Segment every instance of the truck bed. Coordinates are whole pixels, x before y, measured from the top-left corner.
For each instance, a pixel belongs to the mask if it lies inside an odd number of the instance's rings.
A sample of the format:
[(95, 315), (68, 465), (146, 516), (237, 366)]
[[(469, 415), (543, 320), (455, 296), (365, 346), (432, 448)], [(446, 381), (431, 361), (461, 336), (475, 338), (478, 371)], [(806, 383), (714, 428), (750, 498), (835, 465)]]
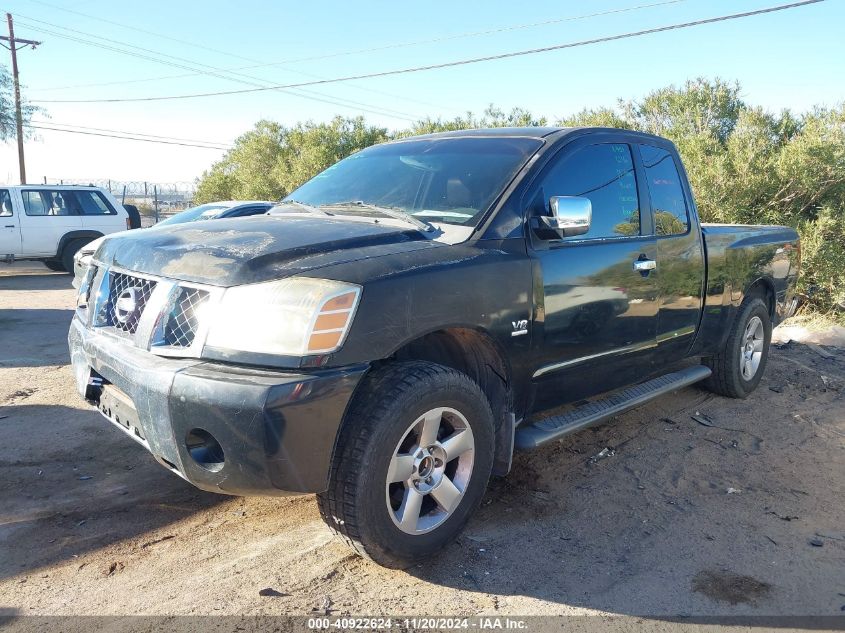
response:
[(774, 324), (790, 316), (795, 306), (793, 293), (800, 263), (799, 235), (791, 227), (768, 225), (760, 226), (705, 223), (701, 225), (706, 255), (707, 277), (704, 310), (694, 353), (706, 353), (721, 344), (736, 309), (741, 303), (748, 289), (755, 284), (766, 284), (773, 290), (776, 299), (772, 315)]

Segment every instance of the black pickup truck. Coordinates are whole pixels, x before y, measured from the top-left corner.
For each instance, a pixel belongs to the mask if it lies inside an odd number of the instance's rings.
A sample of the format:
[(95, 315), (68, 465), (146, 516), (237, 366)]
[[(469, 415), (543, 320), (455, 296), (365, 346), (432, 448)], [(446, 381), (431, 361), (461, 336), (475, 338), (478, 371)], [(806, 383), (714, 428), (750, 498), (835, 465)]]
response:
[[(697, 381), (721, 395), (743, 398), (756, 388), (764, 372), (773, 324), (791, 311), (800, 257), (797, 233), (784, 227), (702, 225), (676, 147), (659, 137), (614, 129), (523, 128), (462, 131), (402, 139), (369, 148), (344, 159), (300, 187), (266, 215), (153, 229), (107, 239), (97, 251), (79, 292), (68, 341), (79, 392), (167, 468), (203, 490), (239, 495), (315, 494), (324, 520), (359, 552), (384, 565), (401, 566), (432, 554), (457, 534), (481, 500), (490, 476), (508, 474), (514, 450), (533, 448)], [(543, 418), (536, 414), (553, 406), (564, 412)]]

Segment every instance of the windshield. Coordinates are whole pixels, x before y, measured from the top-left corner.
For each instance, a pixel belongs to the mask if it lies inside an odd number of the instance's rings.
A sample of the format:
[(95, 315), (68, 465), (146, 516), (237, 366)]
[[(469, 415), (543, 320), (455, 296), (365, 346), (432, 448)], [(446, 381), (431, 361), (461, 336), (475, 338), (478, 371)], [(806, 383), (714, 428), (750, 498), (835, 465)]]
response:
[(518, 171), (542, 144), (538, 139), (502, 137), (464, 137), (404, 141), (374, 146), (352, 155), (330, 167), (291, 193), (284, 201), (324, 208), (334, 214), (361, 214), (364, 206), (402, 211), (421, 221), (474, 227)]
[(225, 205), (206, 204), (191, 208), (176, 214), (171, 217), (159, 222), (156, 226), (170, 225), (215, 218), (219, 215), (221, 211), (227, 210), (229, 207)]

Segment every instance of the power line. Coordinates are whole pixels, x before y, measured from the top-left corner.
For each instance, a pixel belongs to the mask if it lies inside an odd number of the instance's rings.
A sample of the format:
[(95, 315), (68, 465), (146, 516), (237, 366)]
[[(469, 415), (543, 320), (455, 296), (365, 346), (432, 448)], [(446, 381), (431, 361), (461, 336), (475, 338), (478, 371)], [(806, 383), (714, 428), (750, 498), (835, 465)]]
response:
[[(86, 45), (186, 70), (194, 71), (189, 76), (196, 74), (207, 75), (256, 87), (268, 86), (268, 81), (240, 73), (234, 73), (205, 64), (142, 47), (124, 43), (94, 34), (58, 25), (19, 14), (15, 14), (19, 21), (30, 29)], [(375, 114), (412, 121), (418, 120), (420, 117), (396, 110), (340, 98), (330, 97), (319, 92), (286, 90), (278, 89), (299, 97), (345, 107), (350, 107)], [(47, 25), (108, 43), (103, 44), (46, 28), (40, 25)], [(241, 76), (253, 81), (246, 81), (220, 73), (227, 73)], [(177, 60), (177, 62), (161, 59), (159, 57)], [(117, 44), (126, 48), (119, 48), (111, 44)], [(186, 65), (178, 61), (185, 62), (192, 65)], [(160, 56), (154, 57), (146, 53)], [(208, 69), (203, 70), (197, 66)]]
[(488, 35), (576, 21), (667, 5), (680, 3), (688, 0), (664, 0), (664, 1), (630, 7), (625, 7), (582, 15), (551, 19), (529, 23), (492, 28), (480, 31), (468, 32), (408, 42), (399, 42), (375, 47), (350, 50), (292, 59), (275, 62), (266, 65), (271, 66), (320, 60), (351, 55), (369, 53), (414, 46)]
[(81, 125), (56, 122), (52, 120), (43, 121), (36, 120), (31, 123), (42, 125), (66, 127), (67, 128), (78, 128), (84, 130), (121, 134), (158, 139), (164, 139), (172, 141), (183, 141), (191, 143), (196, 143), (231, 147), (232, 143), (228, 142), (208, 141), (189, 138), (183, 138), (130, 131), (93, 127)]
[[(352, 104), (355, 109), (383, 116), (385, 115), (409, 121), (414, 121), (420, 118), (397, 111), (385, 108), (381, 108), (345, 99), (332, 98), (313, 91), (300, 91), (277, 89), (307, 99), (349, 107), (347, 104)], [(148, 55), (115, 47), (107, 44), (101, 44), (46, 28), (33, 24), (23, 23), (29, 28), (41, 32), (89, 46), (116, 52), (126, 55), (188, 70), (197, 70), (194, 67), (153, 57)], [(203, 74), (256, 87), (269, 86), (265, 80), (260, 83), (241, 80), (214, 72), (213, 67), (209, 67), (213, 70), (199, 70), (195, 74)], [(85, 34), (92, 38), (107, 39), (91, 34)], [(300, 92), (311, 92), (314, 96), (308, 96)], [(277, 90), (276, 88), (268, 87), (267, 89)]]
[[(237, 54), (157, 33), (72, 10), (39, 0), (30, 0), (36, 3), (117, 26), (197, 48), (256, 63), (251, 65), (219, 69), (227, 72), (279, 66), (306, 61), (311, 61), (394, 49), (514, 31), (629, 12), (684, 2), (688, 0), (671, 0), (614, 9), (581, 15), (550, 19), (542, 21), (499, 27), (479, 31), (467, 32), (408, 42), (393, 43), (371, 48), (353, 49), (319, 55), (272, 62), (263, 62)], [(139, 83), (191, 77), (198, 73), (183, 74), (131, 80), (83, 84), (45, 88), (30, 88), (30, 90), (58, 90)], [(370, 89), (371, 91), (395, 97), (399, 96)], [(298, 72), (291, 69), (285, 69), (291, 72)]]
[(637, 37), (708, 24), (765, 14), (822, 2), (826, 0), (803, 0), (803, 1), (739, 13), (652, 28), (638, 31), (538, 48), (428, 65), (334, 78), (237, 90), (161, 96), (125, 98), (79, 100), (32, 100), (33, 103), (112, 103), (164, 101), (250, 93), (359, 80), (426, 71), (518, 57)]
[(158, 140), (150, 138), (144, 138), (125, 136), (79, 130), (63, 129), (61, 128), (30, 124), (24, 124), (24, 126), (32, 129), (79, 134), (86, 135), (119, 139), (123, 140), (138, 141), (154, 143), (217, 150), (228, 150), (232, 147), (227, 147), (195, 144), (165, 140)]
[[(240, 76), (255, 81), (261, 81), (263, 86), (271, 83), (266, 80), (241, 73), (232, 72), (240, 69), (224, 69), (176, 56), (163, 53), (159, 51), (130, 44), (98, 35), (59, 25), (20, 14), (16, 14), (16, 16), (27, 20), (89, 37), (146, 53), (151, 53), (163, 57), (186, 62), (193, 65), (193, 67), (187, 67), (182, 65), (171, 63), (166, 64), (180, 68), (195, 71), (181, 76), (188, 77), (198, 74), (202, 74), (209, 75), (225, 79), (234, 80), (230, 77), (218, 74), (221, 72)], [(347, 99), (339, 99), (339, 102), (333, 104), (343, 106), (348, 103), (364, 111), (368, 111), (372, 113), (392, 116), (391, 112), (400, 115), (396, 118), (404, 118), (410, 121), (419, 119), (420, 117), (391, 109), (354, 101)], [(171, 39), (176, 41), (182, 43), (227, 55), (233, 57), (255, 62), (255, 60), (238, 55), (234, 53), (226, 52), (200, 45), (195, 45), (173, 37), (157, 35), (166, 39)], [(290, 93), (307, 99), (311, 98), (306, 95), (311, 94), (321, 97), (316, 100), (328, 103), (334, 103), (327, 100), (330, 96), (319, 93), (308, 91), (302, 91), (308, 94), (302, 94), (298, 92), (292, 92)], [(322, 78), (316, 75), (288, 69), (291, 72), (313, 78)], [(146, 55), (134, 55), (150, 61), (158, 61), (161, 63), (167, 63), (153, 58)], [(125, 28), (129, 28), (143, 33), (152, 34), (151, 32), (124, 25), (120, 25)], [(42, 27), (35, 25), (27, 25), (31, 28), (45, 32)], [(76, 12), (71, 12), (97, 19), (103, 19)], [(389, 94), (389, 96), (402, 99), (402, 95), (397, 95)], [(210, 70), (202, 70), (195, 68), (198, 66), (204, 67)], [(116, 51), (128, 54), (128, 51)], [(107, 50), (115, 50), (113, 47)], [(77, 39), (77, 42), (84, 43)], [(68, 35), (66, 39), (71, 39)], [(384, 112), (376, 111), (380, 110)]]

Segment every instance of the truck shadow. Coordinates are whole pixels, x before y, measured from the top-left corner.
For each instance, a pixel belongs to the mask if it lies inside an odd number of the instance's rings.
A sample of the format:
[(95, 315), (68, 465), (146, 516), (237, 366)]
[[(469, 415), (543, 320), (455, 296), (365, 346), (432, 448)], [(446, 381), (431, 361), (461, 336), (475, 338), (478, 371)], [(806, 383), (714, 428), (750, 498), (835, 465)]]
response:
[(582, 608), (626, 615), (841, 615), (841, 565), (845, 559), (841, 533), (829, 527), (830, 538), (819, 526), (842, 525), (842, 511), (829, 502), (841, 487), (845, 425), (845, 354), (825, 360), (802, 345), (788, 351), (774, 350), (761, 386), (746, 401), (721, 398), (698, 388), (688, 388), (532, 452), (517, 455), (509, 477), (492, 481), (481, 507), (457, 542), (428, 563), (407, 570), (425, 582), (476, 593), (480, 607), (490, 612), (528, 597), (561, 605), (565, 614)]
[[(578, 613), (580, 609), (653, 618), (761, 615), (840, 615), (844, 551), (842, 541), (825, 540), (823, 548), (807, 543), (817, 532), (841, 535), (842, 505), (831, 501), (842, 497), (845, 376), (845, 353), (828, 360), (802, 346), (774, 351), (762, 386), (747, 400), (728, 400), (690, 387), (538, 450), (517, 455), (511, 475), (492, 481), (481, 507), (458, 539), (429, 561), (402, 572), (382, 569), (354, 556), (329, 537), (307, 497), (304, 511), (280, 501), (241, 500), (198, 491), (155, 463), (148, 454), (91, 411), (59, 405), (30, 404), (26, 395), (0, 410), (0, 500), (0, 579), (44, 573), (72, 575), (86, 564), (85, 577), (109, 576), (111, 565), (142, 561), (170, 575), (175, 560), (203, 574), (219, 573), (220, 557), (262, 570), (240, 582), (255, 583), (285, 555), (285, 581), (298, 578), (309, 588), (290, 587), (295, 602), (302, 591), (348, 598), (353, 614), (360, 598), (372, 606), (386, 586), (393, 587), (382, 613), (389, 613), (398, 590), (406, 597), (433, 590), (442, 592), (447, 613)], [(798, 626), (793, 619), (748, 624), (767, 627)], [(177, 560), (158, 553), (171, 546), (184, 554)]]
[(72, 290), (73, 276), (66, 273), (49, 271), (45, 268), (37, 268), (33, 266), (32, 270), (3, 269), (0, 265), (0, 290), (34, 291), (53, 290)]

